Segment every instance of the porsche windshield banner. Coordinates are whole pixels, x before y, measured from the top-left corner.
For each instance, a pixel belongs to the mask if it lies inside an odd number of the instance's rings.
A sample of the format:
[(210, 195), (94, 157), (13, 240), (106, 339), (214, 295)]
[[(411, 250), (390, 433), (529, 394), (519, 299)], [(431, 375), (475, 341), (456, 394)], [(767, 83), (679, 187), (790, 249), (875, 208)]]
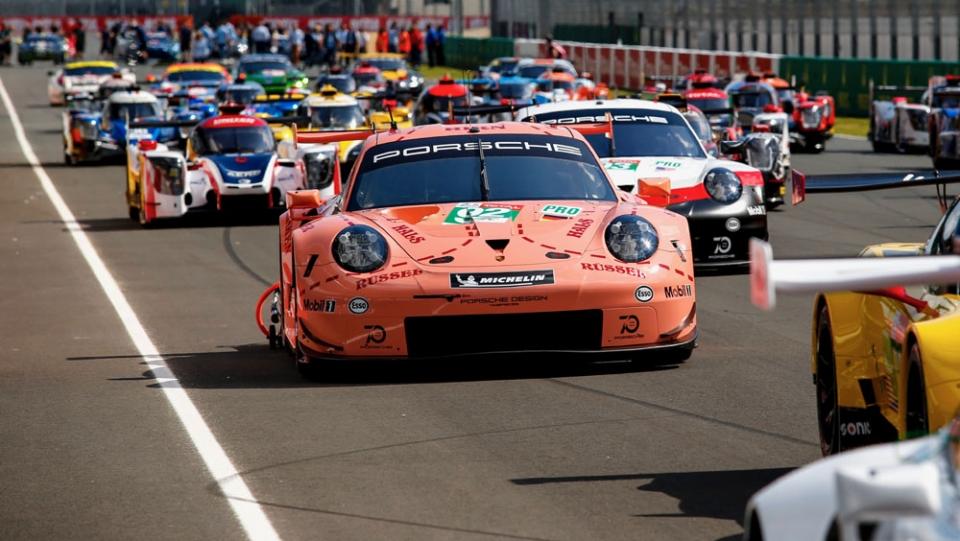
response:
[(477, 159), (481, 147), (486, 158), (505, 156), (520, 156), (545, 157), (595, 163), (590, 152), (583, 143), (571, 138), (552, 136), (499, 134), (495, 135), (485, 133), (458, 137), (440, 137), (398, 141), (377, 146), (365, 155), (361, 171), (370, 171), (381, 167), (425, 160), (465, 157)]

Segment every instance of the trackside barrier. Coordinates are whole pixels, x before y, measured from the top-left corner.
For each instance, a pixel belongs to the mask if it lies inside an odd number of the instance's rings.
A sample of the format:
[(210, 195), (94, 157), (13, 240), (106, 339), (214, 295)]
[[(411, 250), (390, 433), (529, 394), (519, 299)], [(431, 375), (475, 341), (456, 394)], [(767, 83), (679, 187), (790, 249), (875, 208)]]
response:
[[(592, 72), (596, 80), (605, 82), (614, 87), (634, 89), (641, 89), (646, 79), (661, 77), (675, 78), (691, 73), (696, 69), (705, 69), (719, 77), (728, 77), (753, 71), (777, 71), (780, 55), (761, 53), (749, 53), (641, 46), (555, 41), (566, 49), (568, 57), (579, 69)], [(526, 39), (515, 39), (515, 52), (516, 56), (547, 56), (545, 40)]]
[(931, 76), (953, 73), (960, 73), (960, 64), (954, 62), (932, 61), (874, 60), (842, 58), (835, 59), (789, 56), (783, 56), (780, 61), (780, 71), (788, 77), (793, 75), (811, 91), (825, 91), (835, 98), (838, 114), (849, 116), (867, 116), (869, 108), (869, 84), (872, 79), (876, 85), (909, 86), (926, 86)]

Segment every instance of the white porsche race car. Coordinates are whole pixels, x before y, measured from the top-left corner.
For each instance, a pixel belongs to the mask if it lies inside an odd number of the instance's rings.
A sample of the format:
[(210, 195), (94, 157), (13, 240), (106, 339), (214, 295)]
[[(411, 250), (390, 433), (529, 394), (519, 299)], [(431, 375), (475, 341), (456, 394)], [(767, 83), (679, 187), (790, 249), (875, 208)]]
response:
[(51, 106), (64, 105), (68, 96), (76, 94), (84, 94), (97, 95), (101, 86), (105, 81), (116, 78), (122, 80), (131, 85), (136, 84), (136, 77), (134, 73), (126, 68), (122, 69), (113, 61), (79, 61), (66, 64), (63, 68), (48, 73), (48, 98)]
[(698, 269), (720, 269), (743, 270), (748, 263), (748, 243), (750, 238), (768, 239), (767, 215), (764, 199), (764, 178), (760, 171), (746, 164), (710, 156), (688, 123), (676, 108), (669, 104), (637, 99), (617, 99), (604, 101), (573, 101), (528, 107), (518, 111), (518, 120), (561, 125), (610, 122), (612, 134), (586, 135), (615, 183), (623, 190), (641, 195), (649, 201), (661, 199), (668, 208), (687, 217), (690, 225), (695, 263)]

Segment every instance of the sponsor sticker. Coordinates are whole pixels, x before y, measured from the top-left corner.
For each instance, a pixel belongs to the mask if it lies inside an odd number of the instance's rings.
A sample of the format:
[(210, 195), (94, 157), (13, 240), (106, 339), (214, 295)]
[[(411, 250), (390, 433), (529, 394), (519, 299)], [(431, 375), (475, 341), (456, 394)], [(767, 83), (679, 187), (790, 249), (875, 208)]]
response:
[(516, 306), (522, 303), (548, 301), (547, 295), (518, 295), (516, 296), (480, 297), (472, 297), (468, 296), (460, 299), (460, 305), (479, 305), (495, 307), (512, 306)]
[(351, 313), (356, 314), (362, 314), (367, 312), (369, 308), (369, 303), (366, 298), (360, 297), (355, 297), (350, 299), (348, 303), (348, 308)]
[(620, 334), (633, 334), (639, 329), (640, 325), (639, 318), (635, 315), (632, 314), (628, 315), (620, 316), (619, 319), (621, 323)]
[(871, 436), (871, 426), (869, 422), (849, 422), (849, 423), (840, 423), (840, 430), (841, 436)]
[(540, 271), (489, 273), (450, 273), (450, 287), (458, 289), (473, 289), (519, 287), (554, 284), (554, 274), (553, 270), (544, 270)]
[(733, 257), (732, 250), (732, 241), (730, 237), (722, 236), (720, 237), (713, 237), (714, 247), (713, 254), (708, 258), (713, 259), (720, 259)]
[(148, 128), (133, 128), (128, 131), (127, 136), (128, 141), (138, 140), (152, 140), (152, 135)]
[(397, 232), (408, 241), (412, 244), (417, 244), (426, 240), (424, 237), (420, 236), (418, 232), (411, 227), (407, 225), (399, 225), (392, 228), (393, 230)]
[(495, 223), (503, 223), (515, 221), (523, 205), (470, 204), (460, 204), (455, 206), (442, 222), (446, 224), (462, 225), (476, 222)]
[(336, 305), (336, 301), (331, 299), (323, 300), (304, 299), (304, 308), (306, 311), (330, 313), (335, 312)]
[(639, 162), (606, 161), (603, 165), (606, 170), (617, 171), (637, 171), (639, 166)]
[(693, 291), (692, 286), (688, 284), (672, 286), (664, 286), (664, 294), (667, 299), (689, 297), (693, 295)]
[(563, 218), (572, 218), (580, 214), (583, 208), (572, 206), (567, 206), (551, 204), (544, 206), (541, 210), (542, 215), (547, 216)]
[(656, 170), (674, 170), (682, 166), (682, 162), (673, 160), (665, 160), (661, 159), (654, 162)]
[(584, 218), (578, 218), (566, 235), (567, 237), (581, 238), (586, 232), (593, 223), (593, 220)]
[(419, 269), (410, 269), (410, 270), (387, 272), (374, 275), (368, 278), (364, 278), (357, 281), (357, 290), (359, 290), (369, 286), (399, 279), (417, 276), (423, 274), (423, 271)]
[(753, 216), (761, 216), (766, 214), (765, 206), (761, 205), (757, 205), (753, 206), (747, 206), (748, 215)]
[(639, 302), (644, 303), (648, 302), (654, 298), (654, 294), (653, 289), (648, 286), (639, 286), (635, 291), (635, 297)]
[(582, 270), (620, 274), (642, 278), (646, 278), (645, 273), (637, 268), (621, 265), (598, 263), (591, 263), (581, 262), (581, 266)]
[(364, 343), (361, 347), (365, 349), (389, 349), (390, 346), (383, 345), (387, 337), (387, 332), (383, 326), (379, 325), (365, 325), (363, 329), (367, 331), (367, 335)]

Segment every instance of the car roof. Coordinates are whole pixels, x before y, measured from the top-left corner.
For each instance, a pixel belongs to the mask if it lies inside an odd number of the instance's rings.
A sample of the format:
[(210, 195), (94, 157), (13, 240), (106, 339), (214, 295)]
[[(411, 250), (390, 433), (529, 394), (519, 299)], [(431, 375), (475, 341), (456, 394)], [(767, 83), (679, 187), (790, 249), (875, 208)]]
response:
[(611, 109), (638, 109), (677, 113), (680, 114), (676, 108), (665, 103), (638, 99), (614, 99), (593, 101), (581, 100), (542, 104), (523, 108), (518, 111), (517, 118), (526, 118), (540, 114), (571, 111), (605, 111)]
[(354, 105), (358, 104), (358, 100), (355, 98), (346, 94), (341, 93), (331, 96), (324, 96), (318, 93), (314, 93), (306, 97), (304, 101), (307, 106), (312, 107), (337, 106), (348, 105)]
[(167, 68), (166, 73), (173, 73), (185, 71), (206, 71), (211, 72), (226, 73), (226, 68), (219, 64), (213, 63), (178, 63), (172, 65)]
[(221, 129), (241, 127), (262, 126), (268, 126), (267, 122), (260, 118), (247, 115), (218, 115), (205, 120), (198, 126), (207, 129)]
[(379, 145), (406, 140), (412, 140), (441, 137), (447, 137), (469, 135), (475, 135), (479, 137), (485, 135), (548, 135), (560, 137), (572, 138), (582, 141), (587, 141), (578, 131), (565, 127), (525, 122), (511, 122), (480, 124), (428, 124), (405, 129), (379, 132), (367, 140), (369, 145)]
[(150, 93), (145, 91), (119, 91), (112, 94), (108, 97), (108, 102), (112, 104), (152, 103), (159, 103), (157, 97)]
[(74, 69), (90, 67), (108, 67), (118, 69), (117, 63), (112, 61), (94, 60), (88, 61), (80, 61), (67, 63), (64, 67), (64, 69)]

